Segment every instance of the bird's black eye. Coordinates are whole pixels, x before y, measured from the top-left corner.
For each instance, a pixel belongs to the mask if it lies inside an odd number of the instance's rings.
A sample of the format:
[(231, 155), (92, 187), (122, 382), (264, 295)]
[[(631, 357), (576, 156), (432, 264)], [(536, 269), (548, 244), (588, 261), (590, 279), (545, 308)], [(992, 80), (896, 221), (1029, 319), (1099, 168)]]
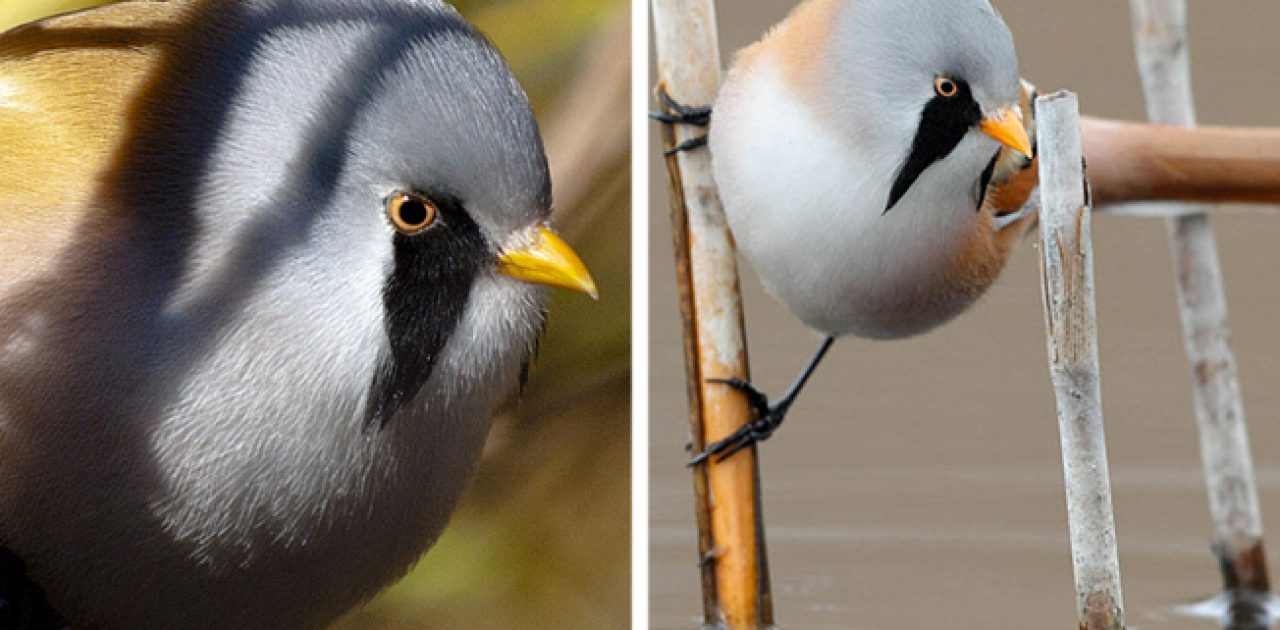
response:
[(438, 213), (436, 205), (428, 199), (420, 195), (402, 192), (398, 192), (390, 196), (387, 201), (387, 213), (392, 224), (401, 233), (411, 235), (419, 233), (431, 226), (436, 220)]
[(934, 84), (935, 92), (940, 96), (947, 98), (955, 97), (959, 91), (959, 87), (955, 81), (947, 77), (936, 77)]

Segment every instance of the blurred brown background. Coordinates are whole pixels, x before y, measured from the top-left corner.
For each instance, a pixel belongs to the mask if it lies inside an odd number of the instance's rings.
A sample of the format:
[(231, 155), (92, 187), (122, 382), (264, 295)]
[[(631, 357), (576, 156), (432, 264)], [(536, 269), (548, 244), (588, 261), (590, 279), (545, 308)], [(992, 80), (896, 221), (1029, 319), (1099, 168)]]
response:
[[(763, 447), (764, 504), (777, 620), (785, 629), (1066, 628), (1076, 619), (1055, 411), (1047, 373), (1036, 251), (1030, 239), (1021, 245), (1000, 281), (974, 309), (938, 331), (906, 341), (877, 342), (849, 339), (837, 344), (790, 414), (785, 427)], [(1215, 628), (1214, 622), (1177, 616), (1170, 609), (1215, 594), (1222, 586), (1209, 547), (1210, 527), (1165, 229), (1161, 220), (1097, 216), (1094, 229), (1104, 404), (1112, 469), (1127, 619), (1133, 628)], [(664, 166), (657, 157), (656, 126), (650, 141), (651, 315), (651, 626), (690, 629), (700, 621), (691, 484), (682, 449), (688, 437)], [(1241, 210), (1215, 217), (1229, 298), (1230, 318), (1273, 558), (1280, 541), (1280, 339), (1279, 218)], [(1087, 114), (1138, 120), (1146, 116), (1133, 56), (1127, 3), (1110, 0), (994, 0), (1016, 37), (1023, 75), (1045, 92), (1064, 87), (1077, 91)], [(1280, 125), (1280, 40), (1274, 36), (1280, 4), (1264, 0), (1223, 3), (1190, 2), (1191, 56), (1201, 123)], [(820, 340), (762, 292), (753, 272), (744, 263), (742, 273), (753, 377), (766, 391), (778, 394), (789, 384)], [(718, 3), (723, 62), (785, 15), (794, 2), (740, 0)]]
[[(336, 625), (342, 629), (626, 628), (630, 618), (630, 161), (629, 132), (630, 56), (629, 3), (624, 0), (453, 0), (455, 6), (494, 41), (529, 94), (541, 125), (554, 177), (555, 225), (586, 262), (601, 290), (599, 303), (569, 292), (555, 292), (549, 323), (525, 393), (496, 422), (477, 478), (440, 542), (408, 577)], [(0, 0), (0, 30), (45, 15), (110, 2), (106, 0)]]

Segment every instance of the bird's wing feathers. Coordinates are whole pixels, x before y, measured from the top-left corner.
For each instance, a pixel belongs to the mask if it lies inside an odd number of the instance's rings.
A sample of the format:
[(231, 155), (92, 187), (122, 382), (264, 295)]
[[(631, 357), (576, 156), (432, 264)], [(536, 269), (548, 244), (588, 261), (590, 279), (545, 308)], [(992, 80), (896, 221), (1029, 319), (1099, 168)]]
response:
[(132, 98), (139, 93), (158, 64), (163, 45), (183, 37), (181, 18), (189, 2), (127, 2), (103, 8), (66, 14), (19, 27), (0, 35), (0, 268), (26, 270), (49, 259), (68, 239), (88, 208), (101, 176), (131, 125)]
[(763, 54), (768, 50), (788, 81), (790, 87), (808, 102), (815, 103), (822, 102), (825, 90), (824, 59), (830, 55), (828, 47), (841, 5), (841, 0), (808, 0), (794, 8), (784, 21), (775, 26), (762, 40), (739, 52), (735, 64), (747, 66), (754, 62), (753, 57)]

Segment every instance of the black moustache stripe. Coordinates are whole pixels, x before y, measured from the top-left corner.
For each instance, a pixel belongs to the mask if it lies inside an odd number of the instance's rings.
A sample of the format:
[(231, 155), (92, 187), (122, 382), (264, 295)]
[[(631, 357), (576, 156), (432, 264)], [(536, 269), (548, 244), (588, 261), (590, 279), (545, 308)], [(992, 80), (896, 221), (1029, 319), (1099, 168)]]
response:
[(389, 355), (383, 357), (373, 376), (366, 422), (383, 426), (417, 395), (432, 373), (441, 351), (463, 316), (475, 278), (491, 256), (481, 231), (456, 199), (428, 195), (437, 206), (439, 214), (435, 224), (420, 233), (412, 235), (396, 233), (394, 237), (394, 267), (384, 286), (385, 325), (389, 343)]
[(937, 95), (926, 104), (921, 113), (921, 119), (908, 156), (901, 167), (891, 189), (884, 213), (890, 211), (907, 192), (928, 167), (950, 154), (974, 125), (981, 121), (981, 110), (973, 98), (968, 84), (962, 81), (956, 81), (958, 92), (950, 98)]

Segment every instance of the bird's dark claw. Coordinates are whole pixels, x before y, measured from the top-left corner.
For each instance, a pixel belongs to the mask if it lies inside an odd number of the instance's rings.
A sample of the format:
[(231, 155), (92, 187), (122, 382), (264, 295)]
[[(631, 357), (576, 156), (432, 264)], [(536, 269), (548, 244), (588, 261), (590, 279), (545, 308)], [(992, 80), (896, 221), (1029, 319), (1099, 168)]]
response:
[(756, 417), (763, 417), (769, 414), (770, 409), (767, 395), (746, 380), (735, 377), (730, 378), (706, 378), (707, 382), (727, 385), (744, 393), (747, 397), (749, 403)]
[(703, 463), (714, 455), (718, 464), (746, 446), (760, 442), (768, 438), (780, 427), (788, 410), (835, 341), (835, 336), (827, 336), (796, 380), (778, 401), (771, 404), (767, 396), (746, 380), (739, 378), (707, 378), (707, 382), (727, 385), (744, 393), (752, 410), (753, 419), (727, 437), (712, 444), (703, 452), (695, 456), (687, 465), (692, 466)]
[[(707, 106), (689, 106), (677, 102), (669, 96), (665, 89), (659, 88), (658, 97), (662, 106), (662, 111), (649, 113), (649, 117), (654, 120), (666, 124), (682, 124), (703, 127), (709, 126), (712, 108)], [(707, 145), (707, 135), (702, 135), (683, 141), (674, 147), (664, 151), (664, 156), (669, 157), (677, 153), (702, 147)]]
[(665, 149), (663, 152), (664, 157), (670, 157), (678, 153), (693, 150), (707, 145), (708, 141), (707, 136), (703, 135), (686, 140), (669, 149)]
[(768, 439), (781, 424), (792, 401), (785, 399), (775, 404), (770, 404), (766, 395), (749, 382), (739, 378), (708, 378), (706, 382), (723, 384), (743, 392), (746, 396), (753, 413), (753, 419), (728, 436), (709, 445), (706, 450), (692, 458), (688, 465), (695, 466), (706, 461), (714, 456), (717, 463), (724, 461), (738, 451), (748, 446)]
[(709, 125), (712, 108), (708, 106), (691, 106), (680, 103), (671, 98), (665, 89), (659, 88), (658, 95), (663, 111), (657, 112), (650, 112), (649, 116), (654, 120), (668, 124), (684, 124), (704, 127)]

